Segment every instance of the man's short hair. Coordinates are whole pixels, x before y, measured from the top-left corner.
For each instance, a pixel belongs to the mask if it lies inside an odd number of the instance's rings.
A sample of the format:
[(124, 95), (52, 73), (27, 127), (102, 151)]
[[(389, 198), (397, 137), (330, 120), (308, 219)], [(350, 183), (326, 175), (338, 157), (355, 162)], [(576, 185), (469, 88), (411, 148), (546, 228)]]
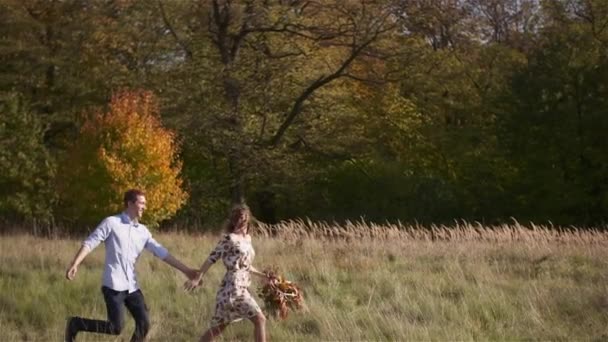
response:
[(124, 195), (123, 202), (124, 200), (124, 206), (127, 207), (129, 202), (136, 202), (139, 195), (140, 196), (145, 196), (145, 194), (142, 190), (136, 189), (131, 189), (127, 191), (126, 191)]

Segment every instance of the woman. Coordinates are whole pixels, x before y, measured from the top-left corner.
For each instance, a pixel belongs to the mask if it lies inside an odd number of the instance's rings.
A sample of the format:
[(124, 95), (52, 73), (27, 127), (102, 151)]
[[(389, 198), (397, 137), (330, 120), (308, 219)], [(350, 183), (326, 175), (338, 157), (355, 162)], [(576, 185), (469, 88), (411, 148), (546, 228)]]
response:
[(198, 277), (185, 283), (186, 290), (191, 290), (199, 286), (203, 277), (213, 263), (221, 258), (227, 270), (216, 297), (215, 313), (211, 321), (211, 327), (205, 332), (199, 341), (211, 341), (223, 331), (229, 323), (239, 321), (245, 317), (254, 323), (255, 337), (256, 342), (265, 341), (265, 325), (266, 319), (260, 308), (251, 295), (248, 288), (251, 282), (250, 273), (266, 279), (266, 275), (253, 267), (252, 263), (255, 253), (251, 243), (251, 238), (248, 232), (250, 217), (250, 209), (245, 205), (239, 205), (232, 208), (227, 227), (227, 232), (200, 268), (200, 273)]

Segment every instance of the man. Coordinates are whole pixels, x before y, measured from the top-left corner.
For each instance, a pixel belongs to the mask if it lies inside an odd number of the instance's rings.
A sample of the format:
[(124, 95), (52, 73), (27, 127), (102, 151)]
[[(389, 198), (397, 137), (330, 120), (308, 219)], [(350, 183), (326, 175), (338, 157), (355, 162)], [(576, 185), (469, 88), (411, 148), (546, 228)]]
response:
[(66, 325), (65, 340), (70, 342), (75, 341), (76, 334), (80, 331), (92, 332), (115, 335), (119, 335), (124, 325), (124, 304), (135, 320), (135, 331), (130, 341), (143, 341), (149, 330), (150, 323), (147, 309), (142, 292), (139, 288), (135, 273), (135, 263), (142, 251), (146, 249), (168, 264), (184, 273), (190, 279), (195, 279), (198, 275), (196, 270), (191, 269), (169, 254), (168, 250), (157, 242), (146, 227), (139, 222), (146, 207), (145, 195), (141, 190), (133, 189), (126, 192), (124, 196), (125, 211), (120, 214), (108, 217), (102, 221), (92, 234), (83, 242), (82, 246), (75, 256), (66, 273), (66, 277), (69, 281), (74, 279), (80, 264), (88, 254), (102, 242), (105, 242), (105, 264), (102, 285), (102, 290), (107, 310), (107, 321), (89, 319), (78, 317), (70, 317)]

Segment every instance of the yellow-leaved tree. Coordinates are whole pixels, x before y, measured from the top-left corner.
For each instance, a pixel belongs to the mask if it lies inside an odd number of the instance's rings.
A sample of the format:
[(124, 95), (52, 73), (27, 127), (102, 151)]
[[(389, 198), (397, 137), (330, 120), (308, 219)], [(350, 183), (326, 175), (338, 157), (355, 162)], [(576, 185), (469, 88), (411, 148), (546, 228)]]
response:
[(163, 220), (172, 217), (185, 202), (188, 195), (182, 188), (180, 173), (182, 165), (178, 157), (178, 147), (174, 133), (163, 127), (160, 120), (158, 103), (152, 93), (147, 91), (124, 91), (113, 95), (107, 112), (95, 111), (86, 117), (78, 137), (67, 152), (64, 160), (60, 163), (58, 175), (58, 189), (60, 197), (60, 206), (57, 210), (65, 221), (92, 224), (111, 214), (119, 212), (123, 209), (122, 198), (125, 191), (131, 188), (137, 188), (146, 192), (147, 208), (142, 221), (153, 227)]

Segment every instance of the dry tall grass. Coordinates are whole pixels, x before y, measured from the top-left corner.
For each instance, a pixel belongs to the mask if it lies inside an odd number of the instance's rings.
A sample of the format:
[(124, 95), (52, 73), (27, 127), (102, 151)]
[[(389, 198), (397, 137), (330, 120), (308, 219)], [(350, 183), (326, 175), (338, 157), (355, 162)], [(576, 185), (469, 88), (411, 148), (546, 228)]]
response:
[[(296, 220), (273, 226), (260, 225), (255, 229), (256, 267), (277, 265), (290, 280), (296, 281), (303, 289), (308, 310), (290, 315), (287, 321), (269, 321), (269, 336), (273, 341), (362, 340), (604, 340), (608, 338), (608, 234), (602, 231), (513, 224), (491, 227), (467, 223), (426, 228), (418, 226), (384, 225), (356, 222), (339, 227), (331, 224)], [(48, 240), (26, 235), (11, 235), (0, 238), (0, 341), (61, 341), (64, 317), (75, 314), (103, 319), (106, 310), (99, 290), (103, 261), (103, 247), (98, 248), (84, 262), (75, 281), (69, 282), (62, 278), (66, 267), (80, 244), (80, 240)], [(152, 341), (194, 341), (207, 326), (213, 311), (215, 294), (224, 270), (220, 265), (213, 266), (201, 289), (192, 295), (182, 291), (183, 276), (150, 255), (144, 254), (138, 265), (139, 279), (150, 307), (153, 326), (150, 336)], [(191, 266), (199, 266), (217, 242), (217, 236), (170, 233), (155, 236), (176, 256)], [(242, 321), (230, 326), (223, 337), (225, 341), (252, 340), (252, 325)], [(134, 325), (129, 317), (128, 325), (120, 337), (89, 335), (78, 336), (81, 341), (127, 341)]]
[(256, 232), (264, 237), (271, 237), (289, 240), (305, 238), (314, 239), (323, 239), (369, 240), (432, 241), (467, 242), (507, 243), (522, 243), (535, 245), (550, 244), (606, 244), (608, 240), (608, 235), (603, 229), (597, 228), (582, 229), (574, 227), (557, 227), (531, 224), (527, 227), (515, 221), (513, 224), (505, 224), (490, 226), (485, 226), (480, 223), (458, 222), (451, 226), (445, 225), (432, 225), (428, 227), (420, 225), (388, 224), (379, 224), (364, 222), (353, 222), (347, 221), (343, 226), (325, 222), (314, 222), (309, 220), (283, 221), (274, 225), (260, 224), (256, 225)]

